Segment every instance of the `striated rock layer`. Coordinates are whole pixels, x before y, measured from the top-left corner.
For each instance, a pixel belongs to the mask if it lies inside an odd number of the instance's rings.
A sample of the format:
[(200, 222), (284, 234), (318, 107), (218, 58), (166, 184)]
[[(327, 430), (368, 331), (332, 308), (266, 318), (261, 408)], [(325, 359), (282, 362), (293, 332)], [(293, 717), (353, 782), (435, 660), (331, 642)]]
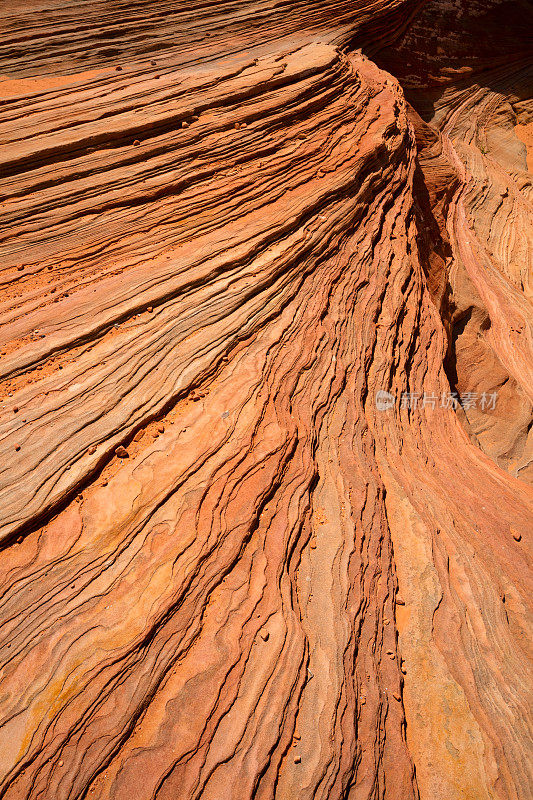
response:
[(5, 33), (0, 49), (1, 279), (0, 526), (0, 799), (5, 800), (190, 800), (371, 800), (528, 800), (531, 796), (531, 534), (533, 515), (533, 379), (531, 125), (530, 5), (522, 1), (388, 0), (181, 3), (37, 0), (0, 9)]

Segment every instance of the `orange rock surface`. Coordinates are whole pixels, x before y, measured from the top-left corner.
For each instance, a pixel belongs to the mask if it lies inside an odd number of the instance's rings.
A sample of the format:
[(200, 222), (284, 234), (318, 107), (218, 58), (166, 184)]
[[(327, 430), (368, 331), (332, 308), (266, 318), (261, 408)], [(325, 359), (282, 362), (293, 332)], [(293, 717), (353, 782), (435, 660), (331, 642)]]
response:
[(28, 0), (1, 6), (0, 106), (0, 282), (0, 799), (18, 800), (530, 800), (532, 793), (531, 545), (533, 490), (532, 139), (531, 5), (523, 0), (269, 0), (202, 3), (148, 0)]

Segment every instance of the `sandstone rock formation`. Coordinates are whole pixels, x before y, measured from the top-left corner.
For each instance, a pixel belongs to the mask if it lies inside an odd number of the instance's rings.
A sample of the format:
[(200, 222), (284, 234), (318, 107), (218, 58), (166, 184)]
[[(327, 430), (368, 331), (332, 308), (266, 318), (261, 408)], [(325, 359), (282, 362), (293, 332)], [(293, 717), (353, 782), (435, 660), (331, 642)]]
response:
[(1, 7), (4, 35), (0, 51), (1, 272), (0, 525), (0, 799), (5, 800), (312, 800), (528, 800), (531, 796), (531, 537), (533, 506), (532, 176), (531, 7), (525, 0), (322, 0), (181, 2), (177, 0), (31, 0)]

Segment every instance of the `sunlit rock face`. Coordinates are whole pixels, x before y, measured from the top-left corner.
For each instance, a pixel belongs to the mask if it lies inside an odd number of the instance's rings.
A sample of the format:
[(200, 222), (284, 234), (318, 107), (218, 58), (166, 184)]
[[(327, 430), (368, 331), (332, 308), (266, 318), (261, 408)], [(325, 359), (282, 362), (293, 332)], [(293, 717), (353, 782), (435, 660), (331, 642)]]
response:
[(531, 531), (533, 527), (532, 186), (533, 119), (530, 4), (521, 1), (369, 0), (191, 2), (37, 0), (1, 6), (4, 38), (0, 47), (1, 276), (0, 521), (0, 798), (6, 800), (526, 800), (531, 798)]

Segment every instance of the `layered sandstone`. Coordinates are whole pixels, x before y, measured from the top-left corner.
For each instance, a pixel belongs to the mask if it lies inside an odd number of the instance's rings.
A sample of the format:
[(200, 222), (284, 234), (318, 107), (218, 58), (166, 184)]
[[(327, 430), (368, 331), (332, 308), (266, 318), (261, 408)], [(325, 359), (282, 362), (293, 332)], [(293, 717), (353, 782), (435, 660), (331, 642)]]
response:
[(292, 800), (298, 798), (493, 800), (531, 797), (531, 540), (533, 493), (531, 254), (532, 181), (527, 162), (532, 112), (527, 3), (390, 0), (189, 3), (37, 1), (2, 10), (0, 160), (4, 177), (1, 203), (0, 604), (0, 798), (24, 799)]

